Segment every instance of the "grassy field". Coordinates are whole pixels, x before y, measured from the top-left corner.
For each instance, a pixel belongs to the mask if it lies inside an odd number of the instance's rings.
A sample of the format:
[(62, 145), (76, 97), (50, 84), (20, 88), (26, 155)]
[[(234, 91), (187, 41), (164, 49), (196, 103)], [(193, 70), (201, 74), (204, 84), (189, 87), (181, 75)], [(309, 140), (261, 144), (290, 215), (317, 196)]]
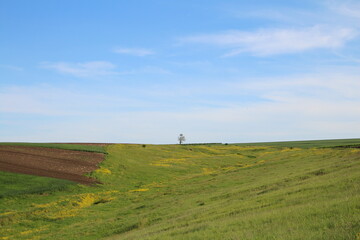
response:
[(0, 145), (22, 146), (40, 147), (53, 148), (69, 150), (85, 151), (90, 152), (106, 153), (105, 147), (104, 146), (92, 145), (70, 144), (60, 143), (23, 143), (19, 142), (19, 143), (6, 142), (2, 142)]
[(66, 180), (35, 176), (15, 173), (5, 172), (0, 171), (0, 202), (2, 198), (18, 196), (19, 197), (28, 194), (43, 194), (47, 192), (51, 193), (51, 192), (55, 191), (64, 190), (73, 185), (75, 185), (75, 183)]
[[(314, 142), (306, 144), (302, 143), (296, 147), (269, 143), (251, 146), (236, 144), (223, 145), (219, 144), (209, 145), (110, 145), (106, 147), (107, 157), (99, 169), (90, 174), (104, 183), (96, 186), (68, 185), (50, 190), (30, 192), (31, 187), (21, 180), (6, 183), (16, 185), (20, 190), (23, 183), (27, 191), (22, 194), (4, 196), (0, 201), (0, 239), (194, 239), (356, 239), (360, 231), (360, 148), (321, 148), (330, 146), (328, 142)], [(360, 140), (353, 140), (351, 144), (346, 140), (340, 140), (332, 146), (360, 144)]]
[(327, 147), (335, 147), (340, 146), (344, 147), (345, 146), (349, 147), (354, 146), (360, 146), (360, 139), (335, 139), (331, 140), (323, 140), (301, 141), (297, 141), (275, 142), (269, 142), (249, 143), (245, 143), (237, 144), (235, 145), (242, 146), (270, 146), (289, 147), (298, 147), (305, 148), (322, 147), (326, 148)]

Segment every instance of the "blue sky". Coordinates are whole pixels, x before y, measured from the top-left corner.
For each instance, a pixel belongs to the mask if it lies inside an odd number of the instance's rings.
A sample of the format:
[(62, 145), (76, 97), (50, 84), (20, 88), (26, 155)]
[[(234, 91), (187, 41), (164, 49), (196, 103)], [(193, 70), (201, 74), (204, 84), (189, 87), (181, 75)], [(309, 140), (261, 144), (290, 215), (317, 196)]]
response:
[(154, 0), (121, 1), (67, 0), (33, 1), (1, 0), (0, 8), (0, 141), (175, 143), (180, 132), (187, 136), (187, 142), (244, 142), (344, 138), (360, 138), (360, 1), (342, 0), (295, 1), (273, 0), (244, 1), (186, 0), (182, 1)]

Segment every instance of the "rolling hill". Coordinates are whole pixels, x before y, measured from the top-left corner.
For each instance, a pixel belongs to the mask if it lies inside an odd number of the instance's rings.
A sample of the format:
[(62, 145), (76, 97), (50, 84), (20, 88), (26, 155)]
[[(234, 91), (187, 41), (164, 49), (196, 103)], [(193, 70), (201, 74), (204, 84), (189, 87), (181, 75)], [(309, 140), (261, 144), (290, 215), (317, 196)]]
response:
[[(97, 180), (99, 184), (91, 185), (84, 185), (65, 180), (13, 173), (0, 172), (0, 239), (201, 239), (357, 239), (360, 231), (360, 139), (345, 140), (288, 142), (278, 143), (243, 144), (149, 145), (139, 144), (117, 144), (101, 146), (100, 151), (106, 152), (106, 159), (100, 163), (97, 169), (86, 175)], [(72, 145), (71, 150), (84, 150), (84, 145)], [(61, 148), (61, 145), (49, 147)], [(40, 146), (46, 148), (46, 144)]]

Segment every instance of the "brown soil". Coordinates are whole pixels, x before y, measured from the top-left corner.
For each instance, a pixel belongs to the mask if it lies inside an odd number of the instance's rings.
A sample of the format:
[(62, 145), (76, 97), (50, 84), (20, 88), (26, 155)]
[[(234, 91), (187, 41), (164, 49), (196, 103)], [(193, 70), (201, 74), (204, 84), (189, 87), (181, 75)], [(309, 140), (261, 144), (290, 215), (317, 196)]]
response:
[(49, 177), (64, 179), (84, 184), (89, 184), (96, 183), (95, 179), (84, 176), (83, 175), (97, 169), (100, 162), (104, 160), (105, 154), (99, 153), (79, 151), (68, 150), (40, 147), (18, 146), (0, 146), (0, 170), (4, 171), (27, 174)]

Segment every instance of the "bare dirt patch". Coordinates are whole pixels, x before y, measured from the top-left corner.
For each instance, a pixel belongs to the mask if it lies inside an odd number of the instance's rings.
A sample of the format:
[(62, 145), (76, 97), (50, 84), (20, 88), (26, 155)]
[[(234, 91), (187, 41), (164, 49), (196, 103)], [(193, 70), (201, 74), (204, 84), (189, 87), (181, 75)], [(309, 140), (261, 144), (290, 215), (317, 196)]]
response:
[(18, 146), (0, 146), (0, 170), (4, 171), (27, 174), (49, 177), (64, 179), (84, 184), (89, 184), (96, 183), (96, 179), (90, 178), (83, 175), (97, 169), (100, 162), (104, 160), (106, 154), (99, 153), (79, 151), (40, 147)]

